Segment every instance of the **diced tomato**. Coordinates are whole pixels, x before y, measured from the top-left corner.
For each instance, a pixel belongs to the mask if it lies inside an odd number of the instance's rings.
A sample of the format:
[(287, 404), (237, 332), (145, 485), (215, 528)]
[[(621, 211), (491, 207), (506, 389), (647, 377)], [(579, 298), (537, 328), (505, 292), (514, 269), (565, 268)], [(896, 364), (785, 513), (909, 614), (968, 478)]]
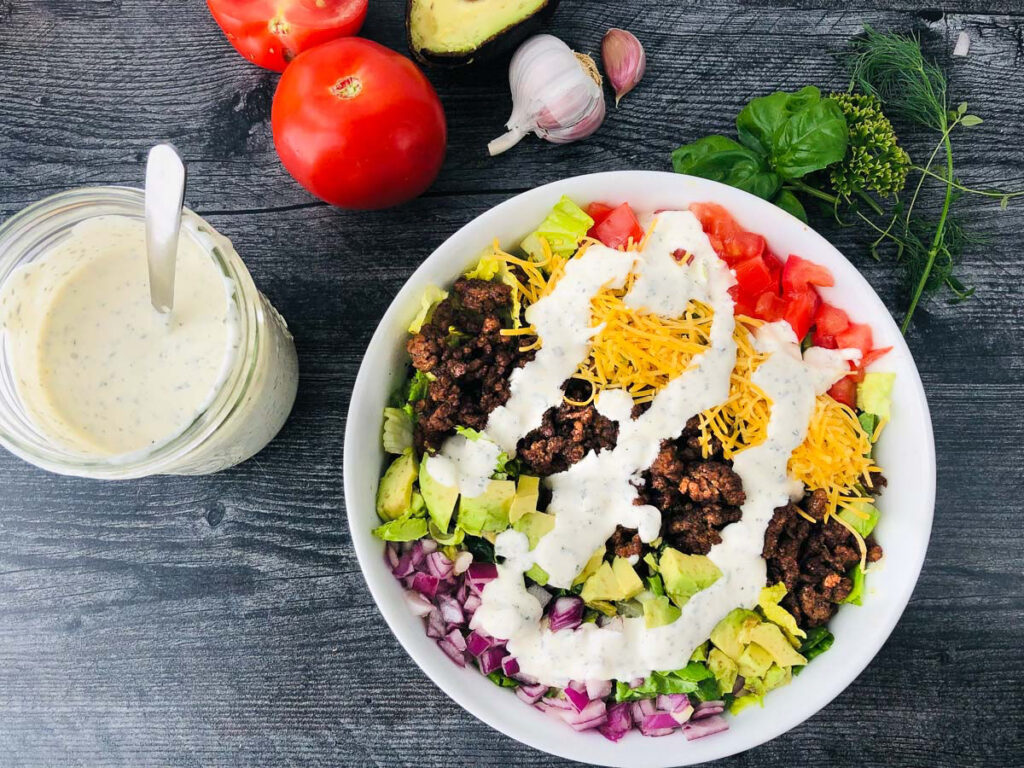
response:
[(839, 333), (835, 334), (836, 346), (841, 349), (850, 348), (860, 349), (862, 355), (862, 359), (867, 356), (873, 347), (873, 343), (871, 327), (867, 324), (855, 323), (851, 322), (848, 328)]
[(848, 374), (848, 378), (852, 379), (855, 383), (859, 383), (864, 380), (865, 372), (863, 368), (855, 361), (849, 361), (849, 365), (852, 373)]
[(863, 356), (860, 362), (860, 368), (865, 369), (874, 362), (879, 359), (892, 350), (891, 345), (890, 347), (878, 348), (873, 349)]
[(812, 287), (806, 287), (803, 291), (795, 295), (786, 296), (786, 307), (783, 317), (791, 326), (798, 340), (802, 340), (809, 331), (820, 300), (816, 290)]
[(850, 321), (846, 312), (827, 303), (823, 302), (820, 306), (815, 316), (814, 322), (819, 332), (825, 335), (833, 336), (846, 330), (850, 326)]
[(614, 206), (599, 202), (594, 202), (587, 206), (586, 212), (594, 222), (595, 225), (599, 224), (614, 210)]
[(835, 400), (852, 408), (856, 408), (856, 382), (848, 375), (840, 380), (828, 390), (828, 394)]
[(787, 309), (787, 302), (775, 293), (763, 293), (757, 300), (755, 307), (756, 317), (771, 322), (782, 320)]
[(772, 276), (772, 291), (779, 294), (781, 287), (781, 275), (783, 267), (781, 260), (776, 255), (766, 248), (762, 258), (767, 266)]
[(791, 254), (783, 266), (782, 279), (782, 286), (784, 295), (796, 295), (801, 293), (809, 286), (834, 286), (834, 280), (828, 269), (813, 262)]
[(772, 273), (762, 257), (758, 256), (753, 258), (745, 259), (735, 264), (734, 268), (740, 292), (749, 296), (756, 297), (767, 291), (775, 292), (772, 282)]
[(734, 285), (728, 290), (734, 302), (734, 315), (743, 315), (754, 318), (758, 317), (756, 310), (756, 306), (757, 296), (748, 296), (747, 294), (741, 293), (738, 286)]
[(835, 337), (831, 335), (821, 333), (820, 329), (815, 328), (812, 338), (812, 342), (814, 346), (821, 347), (827, 349), (836, 349), (837, 347)]
[(642, 238), (644, 233), (632, 209), (626, 202), (609, 211), (602, 220), (591, 228), (588, 234), (610, 248), (617, 249), (627, 245), (630, 238), (635, 242), (639, 242)]
[(745, 231), (722, 206), (712, 203), (691, 203), (688, 209), (697, 217), (716, 252), (724, 260), (731, 265), (743, 260), (762, 256), (766, 249), (766, 242), (763, 236)]

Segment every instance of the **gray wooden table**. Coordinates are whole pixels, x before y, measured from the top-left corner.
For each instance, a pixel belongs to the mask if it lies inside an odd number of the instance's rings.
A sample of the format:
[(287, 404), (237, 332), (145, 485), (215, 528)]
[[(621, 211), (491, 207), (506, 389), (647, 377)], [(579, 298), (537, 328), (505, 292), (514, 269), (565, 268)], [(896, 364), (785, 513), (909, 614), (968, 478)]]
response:
[[(144, 153), (154, 140), (170, 139), (191, 166), (187, 203), (235, 241), (259, 284), (295, 331), (302, 372), (295, 412), (277, 440), (254, 460), (214, 477), (107, 484), (50, 476), (0, 454), (0, 766), (197, 766), (234, 765), (541, 766), (556, 761), (499, 735), (454, 705), (423, 676), (393, 639), (364, 587), (345, 520), (340, 463), (347, 397), (365, 345), (391, 297), (425, 254), (462, 224), (513, 193), (575, 173), (624, 168), (667, 169), (672, 148), (703, 133), (726, 129), (743, 101), (778, 87), (846, 85), (833, 55), (862, 24), (919, 30), (937, 53), (947, 54), (961, 29), (973, 38), (971, 57), (950, 63), (954, 92), (987, 120), (957, 145), (959, 169), (970, 181), (1024, 186), (1024, 3), (1020, 0), (949, 0), (945, 15), (906, 0), (701, 0), (683, 3), (564, 0), (552, 29), (579, 49), (594, 52), (607, 26), (630, 27), (648, 44), (649, 76), (590, 142), (559, 148), (530, 139), (497, 160), (486, 157), (485, 142), (499, 134), (510, 107), (502, 65), (470, 75), (431, 73), (449, 114), (450, 148), (440, 179), (425, 196), (399, 209), (375, 213), (346, 213), (316, 202), (287, 177), (274, 154), (268, 117), (276, 76), (249, 65), (229, 47), (199, 0), (0, 0), (0, 217), (67, 186), (142, 182)], [(900, 625), (868, 670), (826, 710), (770, 744), (726, 761), (735, 766), (1007, 766), (1024, 764), (1024, 586), (1021, 479), (1024, 456), (1021, 207), (966, 201), (971, 225), (991, 236), (990, 244), (970, 250), (961, 272), (978, 294), (961, 307), (935, 301), (922, 310), (909, 338), (931, 402), (938, 453), (938, 502), (931, 547), (918, 588)], [(820, 229), (858, 264), (891, 308), (901, 306), (894, 266), (868, 260), (861, 235), (824, 223)], [(403, 50), (400, 0), (372, 0), (365, 35)], [(925, 146), (907, 137), (918, 157)]]

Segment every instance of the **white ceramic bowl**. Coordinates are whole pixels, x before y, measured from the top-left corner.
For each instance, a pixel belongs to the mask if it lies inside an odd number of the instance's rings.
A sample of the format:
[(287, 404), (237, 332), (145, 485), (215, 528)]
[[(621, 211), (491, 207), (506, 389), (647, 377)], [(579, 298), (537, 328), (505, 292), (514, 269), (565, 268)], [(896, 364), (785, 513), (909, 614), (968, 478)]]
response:
[[(932, 522), (935, 487), (935, 460), (931, 423), (921, 381), (906, 344), (883, 304), (859, 272), (826, 240), (798, 220), (769, 203), (738, 190), (706, 180), (663, 172), (621, 171), (574, 177), (531, 190), (494, 207), (453, 234), (415, 271), (390, 306), (369, 345), (352, 393), (345, 438), (344, 481), (348, 518), (354, 545), (370, 591), (396, 637), (426, 674), (458, 704), (494, 728), (522, 742), (555, 755), (597, 765), (650, 768), (693, 764), (719, 758), (756, 746), (800, 724), (836, 697), (865, 667), (887, 639), (910, 598), (924, 558)], [(879, 568), (869, 575), (863, 606), (843, 606), (830, 626), (836, 638), (831, 650), (814, 660), (792, 683), (767, 695), (764, 708), (750, 708), (729, 720), (731, 730), (688, 743), (682, 735), (647, 739), (635, 731), (616, 744), (593, 731), (578, 733), (492, 684), (472, 668), (458, 669), (424, 632), (423, 622), (411, 614), (402, 599), (402, 588), (383, 561), (383, 543), (373, 537), (375, 491), (385, 459), (380, 443), (383, 407), (404, 373), (406, 329), (428, 284), (449, 285), (496, 236), (507, 248), (516, 245), (564, 194), (583, 205), (593, 201), (628, 202), (638, 211), (685, 207), (689, 202), (712, 201), (724, 205), (745, 228), (764, 234), (775, 254), (796, 253), (830, 268), (837, 286), (821, 291), (827, 301), (847, 310), (853, 320), (871, 323), (876, 345), (895, 348), (875, 367), (897, 372), (891, 419), (878, 446), (878, 456), (890, 484), (878, 503), (882, 513), (876, 536), (886, 552)]]

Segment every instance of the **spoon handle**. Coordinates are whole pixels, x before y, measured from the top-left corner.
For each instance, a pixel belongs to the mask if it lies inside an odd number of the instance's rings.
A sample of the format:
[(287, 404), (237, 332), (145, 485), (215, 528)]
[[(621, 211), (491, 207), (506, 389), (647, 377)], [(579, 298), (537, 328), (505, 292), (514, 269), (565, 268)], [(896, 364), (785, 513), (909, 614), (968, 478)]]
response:
[(145, 215), (147, 251), (151, 300), (155, 309), (162, 313), (169, 313), (173, 306), (177, 247), (181, 222), (186, 172), (184, 164), (173, 146), (165, 143), (154, 146), (149, 152), (146, 170), (145, 197)]

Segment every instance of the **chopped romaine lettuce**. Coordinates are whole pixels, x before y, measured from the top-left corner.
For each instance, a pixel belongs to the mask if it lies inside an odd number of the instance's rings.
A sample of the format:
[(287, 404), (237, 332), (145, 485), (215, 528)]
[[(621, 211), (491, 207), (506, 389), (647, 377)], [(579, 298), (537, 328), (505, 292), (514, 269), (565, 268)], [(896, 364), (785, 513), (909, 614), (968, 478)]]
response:
[(410, 324), (408, 328), (409, 333), (414, 334), (419, 332), (424, 324), (429, 321), (435, 307), (448, 296), (447, 292), (433, 285), (428, 285), (421, 297), (421, 306), (419, 311)]
[(417, 540), (427, 535), (428, 525), (426, 519), (419, 517), (414, 517), (410, 515), (388, 522), (374, 529), (373, 534), (382, 540), (400, 542)]
[(851, 527), (863, 538), (867, 538), (876, 526), (880, 516), (879, 510), (869, 502), (849, 502), (840, 507), (838, 516)]
[(544, 261), (545, 255), (542, 240), (546, 241), (552, 253), (564, 257), (571, 256), (594, 223), (593, 219), (567, 196), (563, 196), (534, 232), (528, 235), (521, 243), (522, 250), (534, 261)]
[(384, 409), (383, 436), (383, 447), (387, 452), (400, 455), (413, 446), (413, 427), (411, 417), (404, 409), (389, 407)]
[(853, 586), (851, 591), (844, 602), (861, 606), (864, 589), (865, 579), (865, 573), (858, 562), (850, 571), (849, 576), (853, 582)]
[(891, 396), (895, 378), (895, 373), (880, 373), (874, 372), (865, 374), (863, 381), (857, 385), (857, 406), (859, 410), (869, 413), (876, 414), (879, 418), (886, 419), (890, 417)]

